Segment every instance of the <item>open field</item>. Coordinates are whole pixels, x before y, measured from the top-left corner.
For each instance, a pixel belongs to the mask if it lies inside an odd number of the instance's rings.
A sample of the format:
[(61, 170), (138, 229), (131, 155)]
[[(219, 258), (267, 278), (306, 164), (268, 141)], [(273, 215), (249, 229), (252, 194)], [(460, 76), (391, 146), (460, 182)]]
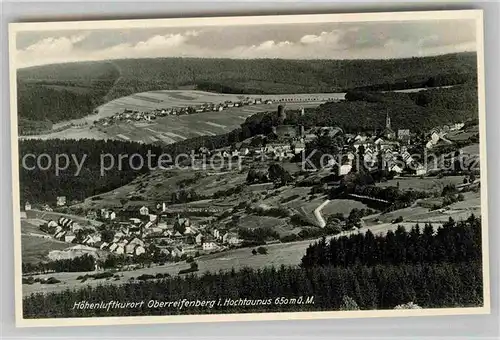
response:
[(325, 219), (329, 216), (337, 213), (341, 213), (345, 216), (348, 216), (351, 210), (355, 208), (360, 209), (367, 209), (368, 207), (367, 205), (358, 201), (353, 200), (349, 199), (335, 199), (330, 201), (327, 205), (322, 208), (322, 214)]
[(466, 140), (475, 135), (479, 133), (479, 129), (478, 126), (472, 126), (464, 130), (460, 130), (451, 132), (447, 134), (446, 133), (446, 138), (452, 141), (459, 141)]
[[(199, 274), (208, 271), (212, 272), (225, 271), (244, 267), (261, 268), (268, 266), (293, 265), (299, 265), (302, 258), (308, 246), (317, 240), (317, 239), (285, 243), (267, 244), (268, 254), (264, 255), (252, 255), (252, 248), (242, 248), (206, 255), (196, 258), (196, 262), (199, 267)], [(83, 283), (76, 279), (79, 275), (83, 275), (86, 273), (53, 273), (34, 276), (36, 277), (54, 277), (62, 281), (62, 283), (50, 285), (36, 283), (32, 285), (23, 285), (23, 296), (27, 296), (33, 293), (45, 293), (80, 288), (90, 285), (94, 286), (98, 285), (107, 284), (119, 285), (125, 283), (131, 278), (135, 278), (143, 274), (148, 274), (153, 275), (159, 273), (167, 273), (173, 276), (178, 275), (179, 270), (189, 268), (188, 264), (184, 261), (176, 263), (170, 263), (160, 266), (156, 266), (128, 271), (119, 271), (115, 273), (120, 275), (122, 279), (116, 281), (110, 280), (89, 280)], [(384, 223), (379, 224), (353, 231), (343, 232), (338, 235), (326, 238), (345, 236), (359, 232), (363, 233), (370, 229), (375, 234), (383, 234), (390, 230), (394, 231), (398, 226), (398, 224)], [(402, 222), (400, 225), (409, 230), (415, 223)], [(436, 223), (432, 225), (436, 230), (442, 223)]]
[(192, 90), (165, 90), (163, 91), (152, 91), (134, 94), (113, 100), (97, 108), (98, 112), (97, 117), (107, 117), (119, 112), (123, 112), (124, 109), (130, 109), (147, 111), (164, 108), (178, 108), (207, 103), (216, 104), (222, 103), (225, 101), (231, 101), (235, 102), (243, 99), (247, 97), (252, 98), (260, 98), (264, 100), (268, 100), (284, 102), (324, 102), (330, 100), (343, 99), (346, 93), (321, 93), (299, 94), (263, 95), (252, 94), (244, 95), (234, 94), (216, 93)]
[(370, 227), (378, 225), (381, 223), (388, 223), (400, 216), (403, 217), (404, 222), (424, 224), (428, 222), (437, 223), (447, 222), (450, 216), (455, 220), (467, 219), (472, 214), (479, 216), (481, 215), (480, 202), (480, 193), (470, 192), (466, 192), (464, 195), (464, 201), (454, 203), (444, 209), (433, 210), (416, 204), (410, 207), (368, 217), (363, 219), (365, 224)]
[(291, 229), (291, 227), (287, 226), (284, 220), (275, 217), (263, 216), (252, 215), (248, 215), (239, 219), (238, 223), (239, 227), (252, 229), (259, 228), (270, 228), (274, 230), (279, 229), (283, 232), (283, 229)]
[(449, 184), (458, 185), (463, 183), (463, 176), (447, 176), (442, 178), (432, 177), (426, 177), (422, 178), (416, 177), (398, 177), (393, 179), (386, 182), (381, 182), (376, 184), (376, 186), (383, 187), (397, 187), (399, 182), (399, 188), (404, 191), (407, 190), (413, 190), (430, 191), (428, 192), (437, 191), (441, 191), (443, 187)]
[[(282, 264), (298, 265), (307, 248), (312, 241), (308, 240), (304, 241), (282, 244), (273, 244), (267, 246), (269, 253), (266, 255), (252, 255), (252, 248), (242, 248), (214, 254), (202, 256), (196, 259), (199, 267), (199, 272), (211, 271), (228, 270), (244, 267), (260, 268), (273, 265), (278, 266)], [(55, 277), (62, 281), (61, 284), (49, 285), (42, 285), (37, 283), (32, 285), (23, 285), (23, 295), (28, 295), (35, 292), (45, 292), (58, 291), (85, 286), (89, 283), (93, 285), (105, 283), (120, 284), (134, 277), (144, 274), (169, 273), (171, 275), (177, 275), (180, 270), (190, 267), (185, 261), (176, 263), (170, 263), (163, 266), (158, 266), (130, 271), (117, 272), (124, 277), (119, 281), (92, 280), (82, 283), (75, 278), (84, 273), (56, 273), (37, 275), (40, 277)]]
[(32, 220), (35, 219), (46, 221), (53, 220), (57, 221), (60, 217), (64, 217), (69, 218), (78, 223), (82, 225), (90, 225), (99, 226), (103, 223), (98, 221), (88, 219), (81, 216), (76, 215), (66, 214), (55, 212), (36, 210), (33, 209), (26, 212), (28, 218)]
[(46, 234), (40, 230), (39, 225), (40, 225), (46, 222), (43, 220), (31, 220), (21, 219), (21, 233), (23, 234), (27, 234), (34, 233), (44, 235), (42, 234)]
[[(50, 251), (55, 250), (63, 250), (74, 245), (68, 243), (57, 241), (57, 240), (27, 235), (22, 235), (21, 241), (22, 243), (22, 261), (28, 263), (28, 262), (35, 263), (48, 260), (47, 256)], [(41, 230), (39, 234), (42, 234)]]
[[(138, 93), (113, 100), (100, 106), (97, 113), (76, 120), (63, 122), (66, 124), (71, 123), (80, 124), (86, 121), (87, 125), (69, 128), (61, 131), (41, 135), (23, 136), (24, 139), (80, 139), (84, 138), (99, 139), (115, 139), (148, 143), (156, 143), (161, 142), (169, 144), (186, 139), (204, 135), (216, 135), (229, 132), (239, 127), (242, 122), (248, 117), (259, 112), (275, 110), (278, 101), (282, 101), (288, 108), (293, 109), (315, 107), (329, 100), (342, 99), (346, 93), (322, 93), (300, 94), (266, 95), (248, 95), (222, 94), (191, 90), (166, 90)], [(106, 127), (96, 127), (92, 125), (94, 121), (102, 118), (109, 117), (126, 109), (142, 111), (149, 111), (160, 108), (178, 108), (207, 103), (218, 104), (227, 101), (238, 101), (246, 97), (268, 99), (277, 102), (272, 104), (265, 104), (228, 108), (221, 112), (206, 112), (187, 115), (162, 117), (150, 122), (118, 122)]]
[(464, 154), (474, 157), (474, 156), (479, 157), (480, 151), (479, 145), (477, 142), (476, 144), (472, 144), (465, 147), (460, 150), (462, 150)]

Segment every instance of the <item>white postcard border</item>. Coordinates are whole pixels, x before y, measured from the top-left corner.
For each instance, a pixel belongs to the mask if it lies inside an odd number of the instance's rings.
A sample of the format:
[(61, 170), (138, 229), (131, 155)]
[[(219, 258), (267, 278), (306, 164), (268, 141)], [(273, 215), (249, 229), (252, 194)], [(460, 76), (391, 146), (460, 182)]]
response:
[[(17, 327), (39, 327), (99, 325), (177, 323), (245, 321), (298, 320), (339, 318), (407, 317), (414, 316), (462, 315), (483, 314), (491, 314), (489, 256), (487, 175), (485, 89), (483, 10), (453, 10), (451, 11), (429, 11), (329, 14), (266, 16), (246, 16), (156, 19), (77, 21), (9, 23), (9, 55), (12, 171), (12, 188), (14, 227), (15, 318)], [(187, 315), (73, 318), (26, 319), (23, 316), (21, 238), (19, 187), (17, 97), (16, 34), (25, 31), (76, 30), (85, 29), (90, 30), (101, 29), (204, 26), (233, 26), (275, 24), (339, 22), (421, 21), (426, 20), (456, 20), (458, 19), (474, 19), (476, 22), (479, 116), (481, 192), (482, 240), (483, 285), (483, 299), (484, 303), (483, 307), (409, 310), (338, 311), (324, 312), (289, 312)]]

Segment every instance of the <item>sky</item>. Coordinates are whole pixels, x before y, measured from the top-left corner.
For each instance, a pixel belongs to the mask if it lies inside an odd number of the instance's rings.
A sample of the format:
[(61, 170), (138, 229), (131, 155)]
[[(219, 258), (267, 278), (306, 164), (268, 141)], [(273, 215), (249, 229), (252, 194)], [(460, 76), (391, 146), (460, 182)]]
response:
[(455, 19), (447, 20), (392, 22), (368, 22), (293, 24), (274, 24), (243, 26), (212, 26), (172, 28), (151, 27), (145, 28), (39, 31), (28, 31), (18, 32), (16, 38), (16, 64), (19, 68), (31, 66), (65, 62), (136, 58), (175, 57), (229, 58), (242, 59), (265, 58), (298, 59), (382, 59), (437, 55), (450, 53), (476, 50), (475, 24), (474, 20)]

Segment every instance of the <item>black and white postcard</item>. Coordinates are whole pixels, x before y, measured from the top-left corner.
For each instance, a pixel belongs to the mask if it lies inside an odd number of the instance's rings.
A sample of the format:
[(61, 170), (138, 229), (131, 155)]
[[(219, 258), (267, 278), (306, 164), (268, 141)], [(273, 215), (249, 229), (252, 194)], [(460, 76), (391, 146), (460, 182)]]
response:
[(482, 14), (480, 10), (389, 13), (251, 16), (238, 17), (17, 23), (9, 26), (16, 303), (16, 318), (18, 326), (43, 326), (265, 320), (470, 314), (489, 313), (488, 231)]

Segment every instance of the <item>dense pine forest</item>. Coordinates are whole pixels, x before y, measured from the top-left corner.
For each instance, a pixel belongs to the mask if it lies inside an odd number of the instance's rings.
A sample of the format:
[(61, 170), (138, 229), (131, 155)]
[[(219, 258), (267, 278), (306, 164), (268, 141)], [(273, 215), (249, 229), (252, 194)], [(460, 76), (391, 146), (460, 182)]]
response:
[[(343, 309), (346, 299), (353, 301), (359, 310), (392, 309), (401, 304), (412, 302), (424, 308), (465, 307), (481, 306), (483, 302), (480, 219), (471, 216), (468, 220), (455, 223), (452, 219), (434, 234), (431, 226), (426, 226), (421, 234), (416, 226), (409, 233), (400, 228), (393, 234), (389, 232), (386, 236), (358, 235), (325, 241), (311, 245), (303, 259), (300, 267), (285, 266), (256, 269), (245, 268), (235, 271), (173, 277), (126, 283), (122, 285), (105, 285), (49, 294), (34, 294), (23, 299), (24, 318), (112, 316), (184, 314), (265, 312), (280, 311), (314, 311)], [(262, 299), (271, 303), (259, 306), (237, 306), (191, 307), (180, 310), (173, 308), (147, 308), (148, 300), (169, 301), (186, 300), (219, 300), (223, 302), (227, 299)], [(99, 303), (113, 300), (137, 302), (145, 301), (143, 308), (81, 310), (73, 308), (75, 302), (83, 301)], [(305, 300), (312, 296), (315, 303), (280, 303), (281, 298)]]
[[(23, 140), (19, 142), (20, 193), (22, 203), (27, 200), (32, 203), (55, 203), (57, 196), (67, 196), (68, 201), (75, 200), (82, 200), (87, 197), (112, 190), (129, 182), (139, 175), (148, 171), (147, 164), (141, 168), (138, 158), (133, 160), (131, 167), (128, 159), (123, 160), (121, 170), (118, 166), (118, 155), (123, 154), (132, 155), (136, 153), (147, 159), (148, 150), (153, 154), (160, 155), (164, 150), (158, 146), (113, 140), (101, 141), (84, 139), (79, 141), (71, 140)], [(30, 154), (37, 156), (44, 154), (49, 155), (52, 161), (52, 167), (45, 170), (37, 166), (32, 156), (25, 159), (25, 166), (34, 170), (23, 168), (23, 157)], [(101, 175), (101, 155), (113, 155), (116, 166)], [(71, 163), (66, 170), (62, 170), (57, 174), (54, 167), (58, 155), (68, 155)], [(79, 163), (83, 161), (81, 171), (77, 174), (77, 167), (73, 155)], [(46, 158), (40, 164), (45, 168), (47, 164)], [(61, 167), (65, 164), (65, 160), (60, 158)], [(106, 161), (106, 165), (111, 164)]]
[[(155, 168), (158, 164), (157, 160), (160, 154), (169, 154), (173, 159), (177, 155), (183, 153), (190, 154), (191, 150), (196, 150), (202, 146), (213, 148), (219, 148), (238, 141), (241, 133), (237, 130), (229, 133), (215, 136), (202, 136), (166, 145), (149, 145), (132, 142), (113, 140), (94, 140), (90, 139), (70, 140), (53, 139), (49, 140), (19, 140), (19, 158), (21, 202), (28, 201), (32, 203), (54, 203), (57, 196), (66, 196), (68, 200), (82, 200), (87, 197), (110, 191), (128, 183), (138, 176), (149, 171), (147, 162), (148, 152), (155, 156), (151, 156), (151, 163)], [(77, 167), (72, 159), (68, 168), (56, 174), (54, 164), (57, 154), (76, 158), (80, 163), (85, 154), (85, 158), (81, 171), (75, 176)], [(32, 157), (26, 159), (26, 166), (30, 168), (36, 167), (32, 170), (23, 167), (23, 157), (30, 154), (37, 156), (44, 154), (49, 155), (52, 160), (52, 167), (46, 170), (39, 168)], [(134, 159), (131, 168), (128, 157), (124, 159), (122, 168), (118, 169), (118, 158), (119, 154), (130, 155), (138, 154), (143, 157), (144, 163), (142, 167), (138, 158)], [(104, 163), (107, 167), (109, 158), (106, 154), (113, 155), (116, 166), (101, 174), (101, 155), (106, 158)], [(41, 164), (46, 167), (46, 159)], [(65, 160), (60, 160), (62, 166)]]
[(42, 130), (47, 124), (89, 115), (99, 105), (113, 99), (139, 92), (154, 90), (183, 89), (195, 89), (216, 92), (250, 94), (264, 93), (268, 94), (330, 92), (344, 92), (348, 90), (389, 90), (431, 86), (452, 85), (474, 82), (476, 71), (476, 53), (460, 53), (431, 57), (385, 60), (290, 60), (268, 59), (244, 60), (189, 58), (132, 59), (92, 62), (68, 63), (25, 68), (18, 71), (18, 108), (21, 133), (36, 129)]
[[(127, 283), (121, 286), (105, 285), (58, 293), (38, 294), (31, 295), (23, 300), (24, 318), (116, 316), (185, 314), (226, 313), (289, 311), (303, 311), (340, 310), (344, 296), (348, 296), (354, 300), (360, 309), (392, 309), (400, 304), (413, 302), (424, 308), (463, 307), (473, 307), (482, 305), (482, 276), (480, 263), (474, 262), (455, 264), (446, 263), (436, 264), (400, 265), (379, 265), (372, 267), (358, 265), (353, 267), (343, 268), (330, 266), (324, 267), (314, 267), (307, 270), (293, 267), (268, 268), (256, 270), (246, 268), (236, 271), (221, 273), (205, 273), (199, 276), (178, 277), (135, 283)], [(84, 310), (72, 309), (75, 302), (84, 301), (100, 303), (113, 300), (138, 302), (152, 299), (162, 301), (174, 301), (181, 299), (196, 300), (241, 299), (275, 299), (281, 297), (296, 298), (314, 296), (314, 304), (279, 305), (228, 307), (174, 309), (156, 308), (97, 310)]]
[(310, 246), (306, 251), (301, 264), (305, 268), (317, 266), (333, 266), (348, 267), (358, 264), (370, 266), (381, 264), (388, 264), (399, 265), (403, 264), (444, 263), (461, 263), (469, 261), (480, 261), (482, 256), (481, 239), (481, 220), (472, 215), (468, 220), (455, 222), (452, 218), (435, 232), (431, 224), (426, 224), (422, 230), (418, 224), (408, 232), (400, 225), (395, 232), (389, 231), (383, 236), (374, 234), (369, 230), (365, 233), (356, 234), (332, 239), (328, 242), (324, 239)]

